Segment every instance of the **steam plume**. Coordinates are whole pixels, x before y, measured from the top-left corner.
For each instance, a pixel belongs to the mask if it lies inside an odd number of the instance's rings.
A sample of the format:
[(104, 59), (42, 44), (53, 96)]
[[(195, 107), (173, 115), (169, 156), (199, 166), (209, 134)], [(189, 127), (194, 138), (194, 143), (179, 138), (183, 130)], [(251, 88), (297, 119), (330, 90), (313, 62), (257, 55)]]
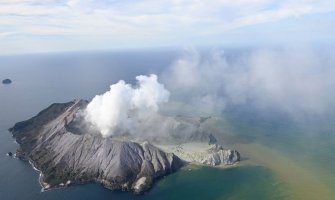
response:
[[(138, 138), (147, 139), (157, 138), (165, 141), (169, 139), (188, 139), (194, 136), (194, 132), (201, 131), (197, 127), (189, 123), (185, 123), (185, 116), (179, 119), (174, 116), (178, 114), (189, 116), (208, 116), (220, 114), (229, 106), (246, 108), (282, 113), (295, 119), (303, 119), (307, 116), (326, 116), (325, 114), (334, 112), (335, 98), (333, 91), (335, 87), (333, 50), (321, 51), (303, 49), (275, 49), (253, 50), (243, 54), (235, 54), (229, 57), (223, 51), (215, 50), (208, 52), (202, 52), (192, 49), (187, 51), (185, 55), (175, 61), (173, 65), (161, 74), (162, 83), (158, 82), (156, 75), (144, 76), (136, 76), (137, 83), (135, 87), (122, 81), (110, 86), (110, 90), (101, 95), (97, 95), (89, 104), (85, 112), (85, 119), (105, 136), (130, 134)], [(167, 103), (170, 98), (170, 103), (162, 107), (162, 103)], [(166, 111), (170, 116), (162, 115)]]
[(220, 112), (224, 111), (227, 106), (233, 105), (237, 106), (241, 105), (245, 105), (264, 110), (273, 110), (285, 113), (294, 118), (299, 119), (307, 116), (322, 115), (334, 111), (335, 96), (333, 91), (335, 87), (334, 68), (335, 61), (333, 57), (334, 49), (307, 48), (297, 48), (257, 49), (242, 53), (236, 53), (230, 56), (219, 50), (215, 50), (203, 52), (192, 49), (188, 49), (181, 58), (177, 59), (171, 67), (164, 72), (163, 77), (163, 81), (172, 94), (171, 100), (177, 99), (187, 103), (186, 106), (202, 109), (207, 113)]
[(91, 102), (88, 105), (85, 112), (85, 119), (100, 131), (103, 136), (106, 137), (119, 134), (130, 133), (139, 125), (141, 121), (144, 121), (159, 110), (159, 105), (168, 101), (170, 93), (162, 84), (158, 82), (156, 75), (152, 74), (148, 76), (141, 75), (136, 77), (137, 83), (135, 87), (126, 83), (122, 80), (115, 84), (110, 86), (110, 90), (103, 94), (95, 96)]

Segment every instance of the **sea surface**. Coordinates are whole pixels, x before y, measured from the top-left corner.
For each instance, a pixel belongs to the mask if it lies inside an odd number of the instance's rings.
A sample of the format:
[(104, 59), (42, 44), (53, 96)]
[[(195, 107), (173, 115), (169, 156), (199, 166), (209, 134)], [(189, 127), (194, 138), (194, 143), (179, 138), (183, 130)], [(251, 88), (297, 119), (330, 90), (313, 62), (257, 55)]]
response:
[(331, 118), (325, 120), (300, 123), (288, 120), (283, 116), (265, 113), (258, 113), (249, 108), (241, 107), (232, 107), (227, 109), (222, 116), (217, 116), (210, 122), (213, 130), (219, 132), (222, 136), (221, 140), (229, 147), (237, 149), (242, 155), (242, 161), (237, 167), (223, 168), (215, 168), (195, 166), (188, 166), (175, 173), (165, 177), (156, 182), (153, 188), (145, 194), (139, 196), (126, 192), (108, 190), (95, 183), (42, 192), (38, 180), (39, 173), (32, 168), (29, 163), (6, 156), (7, 151), (15, 152), (17, 145), (7, 130), (17, 122), (30, 118), (54, 102), (67, 102), (76, 98), (91, 99), (97, 94), (103, 93), (109, 89), (109, 85), (122, 79), (133, 84), (135, 75), (155, 73), (160, 74), (180, 56), (180, 52), (173, 50), (154, 50), (152, 51), (103, 52), (92, 52), (5, 56), (0, 57), (0, 79), (10, 78), (14, 82), (9, 85), (0, 85), (0, 199), (4, 200), (25, 199), (43, 199), (47, 200), (72, 199), (174, 199), (214, 199), (237, 200), (300, 199), (335, 199), (335, 121)]

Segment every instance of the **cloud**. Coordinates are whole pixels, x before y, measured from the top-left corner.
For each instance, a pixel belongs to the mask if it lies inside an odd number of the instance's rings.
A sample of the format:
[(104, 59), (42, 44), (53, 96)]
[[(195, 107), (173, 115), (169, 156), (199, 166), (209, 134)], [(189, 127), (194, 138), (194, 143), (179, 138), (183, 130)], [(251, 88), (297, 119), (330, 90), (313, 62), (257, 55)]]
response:
[(335, 11), (335, 2), (328, 0), (323, 1), (307, 0), (299, 1), (287, 0), (278, 2), (271, 0), (254, 0), (250, 1), (242, 0), (235, 1), (217, 0), (207, 2), (196, 0), (177, 0), (169, 1), (165, 0), (159, 1), (150, 0), (130, 1), (94, 1), (90, 0), (82, 1), (73, 0), (63, 1), (50, 0), (44, 1), (30, 0), (24, 1), (16, 0), (12, 1), (2, 0), (0, 6), (0, 32), (15, 32), (15, 35), (7, 34), (6, 39), (25, 37), (27, 41), (29, 37), (58, 37), (70, 41), (74, 38), (78, 38), (82, 41), (95, 41), (100, 37), (111, 42), (115, 46), (149, 45), (158, 44), (165, 45), (191, 42), (190, 38), (199, 38), (210, 35), (221, 34), (244, 27), (262, 23), (279, 21), (285, 19), (300, 17), (311, 14)]

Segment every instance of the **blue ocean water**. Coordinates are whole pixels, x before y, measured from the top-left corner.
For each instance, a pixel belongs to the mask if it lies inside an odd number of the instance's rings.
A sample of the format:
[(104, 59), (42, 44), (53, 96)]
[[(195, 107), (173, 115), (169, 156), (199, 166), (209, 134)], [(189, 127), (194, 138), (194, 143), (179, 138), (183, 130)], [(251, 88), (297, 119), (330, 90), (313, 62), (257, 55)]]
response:
[(177, 53), (169, 51), (161, 52), (129, 52), (125, 53), (97, 52), (54, 54), (10, 56), (0, 58), (0, 76), (12, 79), (13, 83), (9, 85), (0, 85), (0, 178), (0, 199), (56, 199), (65, 198), (92, 199), (93, 197), (122, 199), (130, 197), (128, 193), (112, 193), (95, 184), (84, 186), (73, 187), (63, 190), (58, 190), (42, 193), (38, 181), (38, 172), (34, 171), (28, 163), (24, 162), (5, 156), (8, 151), (15, 152), (17, 145), (7, 130), (17, 122), (30, 118), (49, 105), (54, 102), (67, 102), (77, 98), (81, 98), (90, 100), (94, 95), (103, 93), (109, 89), (109, 85), (114, 83), (121, 79), (133, 83), (135, 76), (141, 74), (158, 73), (165, 67), (169, 65)]

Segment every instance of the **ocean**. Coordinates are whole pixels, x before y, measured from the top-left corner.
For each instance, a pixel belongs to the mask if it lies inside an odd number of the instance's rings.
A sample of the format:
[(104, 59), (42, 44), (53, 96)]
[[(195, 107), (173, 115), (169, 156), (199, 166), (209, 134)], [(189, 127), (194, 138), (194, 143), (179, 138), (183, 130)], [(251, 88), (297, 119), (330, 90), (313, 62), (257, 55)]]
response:
[(219, 168), (203, 167), (190, 165), (171, 175), (164, 177), (156, 182), (151, 190), (142, 195), (135, 195), (131, 193), (119, 191), (110, 191), (97, 184), (79, 185), (42, 192), (38, 180), (39, 173), (32, 168), (29, 163), (6, 156), (7, 151), (15, 152), (17, 145), (8, 130), (17, 122), (28, 119), (54, 102), (67, 102), (76, 98), (91, 99), (97, 94), (101, 94), (108, 90), (109, 86), (121, 79), (134, 84), (135, 75), (155, 73), (160, 74), (180, 56), (181, 52), (177, 50), (165, 50), (119, 52), (87, 52), (21, 55), (4, 56), (0, 57), (0, 79), (10, 78), (14, 83), (0, 86), (0, 198), (5, 200), (24, 199), (44, 199), (48, 200), (61, 199), (198, 199), (234, 199), (238, 200), (251, 199), (335, 199), (335, 171), (335, 125), (331, 117), (325, 120), (300, 123), (286, 119), (285, 116), (263, 114), (244, 107), (230, 107), (220, 116), (212, 122), (213, 131), (217, 130), (222, 135), (222, 139), (227, 146), (237, 149), (242, 155), (242, 162), (237, 166), (229, 168)]

